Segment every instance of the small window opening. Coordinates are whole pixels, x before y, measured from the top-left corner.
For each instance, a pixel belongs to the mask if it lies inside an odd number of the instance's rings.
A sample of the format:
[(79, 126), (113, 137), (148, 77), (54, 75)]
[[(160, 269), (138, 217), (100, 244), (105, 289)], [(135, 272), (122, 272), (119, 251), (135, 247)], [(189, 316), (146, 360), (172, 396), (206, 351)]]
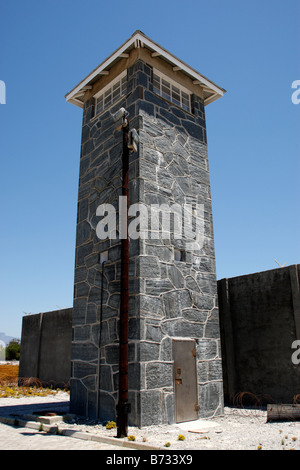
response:
[(185, 261), (185, 254), (184, 250), (182, 250), (175, 248), (174, 251), (174, 260), (177, 261)]
[(104, 262), (108, 261), (108, 250), (104, 251), (99, 254), (99, 263), (101, 266)]

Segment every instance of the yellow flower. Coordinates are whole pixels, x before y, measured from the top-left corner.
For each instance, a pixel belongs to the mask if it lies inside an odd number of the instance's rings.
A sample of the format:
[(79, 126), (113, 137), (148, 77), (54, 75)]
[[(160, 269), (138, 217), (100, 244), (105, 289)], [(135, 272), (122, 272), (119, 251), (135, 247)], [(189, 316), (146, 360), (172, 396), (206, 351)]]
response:
[(116, 423), (113, 421), (108, 421), (108, 423), (106, 425), (106, 429), (111, 429), (116, 428)]

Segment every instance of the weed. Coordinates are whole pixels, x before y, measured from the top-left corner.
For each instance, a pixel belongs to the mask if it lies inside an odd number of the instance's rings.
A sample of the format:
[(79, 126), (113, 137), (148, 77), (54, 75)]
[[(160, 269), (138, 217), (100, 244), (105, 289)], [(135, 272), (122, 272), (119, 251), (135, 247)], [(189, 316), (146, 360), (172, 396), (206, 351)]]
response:
[(112, 429), (117, 427), (115, 422), (113, 421), (108, 421), (108, 423), (106, 425), (106, 429)]
[(181, 434), (178, 436), (178, 440), (183, 441), (185, 440), (185, 436)]
[(128, 438), (129, 441), (135, 441), (136, 439), (134, 435), (129, 435)]
[(166, 447), (170, 447), (171, 445), (171, 443), (169, 442), (167, 442), (163, 445)]

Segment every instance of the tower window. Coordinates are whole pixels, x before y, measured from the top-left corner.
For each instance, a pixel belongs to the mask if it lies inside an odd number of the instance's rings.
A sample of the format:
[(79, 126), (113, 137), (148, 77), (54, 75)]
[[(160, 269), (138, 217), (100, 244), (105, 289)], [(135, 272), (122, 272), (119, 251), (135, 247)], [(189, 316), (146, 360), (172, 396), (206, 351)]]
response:
[(95, 116), (99, 114), (109, 107), (117, 101), (124, 95), (126, 94), (127, 86), (127, 76), (126, 71), (120, 75), (112, 82), (110, 82), (108, 86), (102, 89), (95, 97)]
[(178, 106), (191, 113), (191, 100), (190, 98), (191, 94), (188, 90), (174, 82), (170, 79), (162, 74), (156, 70), (154, 70), (153, 77), (153, 88), (154, 92)]

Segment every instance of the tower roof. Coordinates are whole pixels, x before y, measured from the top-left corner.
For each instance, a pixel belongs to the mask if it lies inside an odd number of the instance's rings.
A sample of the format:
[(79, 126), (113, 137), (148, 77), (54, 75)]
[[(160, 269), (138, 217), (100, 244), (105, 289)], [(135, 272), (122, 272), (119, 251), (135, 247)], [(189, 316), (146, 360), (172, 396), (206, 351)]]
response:
[(179, 71), (186, 75), (192, 80), (194, 85), (198, 85), (202, 88), (204, 97), (204, 104), (207, 105), (223, 96), (226, 91), (175, 56), (164, 48), (153, 41), (140, 31), (138, 30), (113, 53), (97, 67), (65, 96), (67, 101), (80, 107), (83, 107), (85, 93), (92, 88), (93, 84), (103, 75), (108, 75), (111, 68), (120, 60), (129, 57), (129, 54), (133, 49), (144, 48), (148, 49), (153, 57), (158, 57), (171, 65), (174, 71)]

